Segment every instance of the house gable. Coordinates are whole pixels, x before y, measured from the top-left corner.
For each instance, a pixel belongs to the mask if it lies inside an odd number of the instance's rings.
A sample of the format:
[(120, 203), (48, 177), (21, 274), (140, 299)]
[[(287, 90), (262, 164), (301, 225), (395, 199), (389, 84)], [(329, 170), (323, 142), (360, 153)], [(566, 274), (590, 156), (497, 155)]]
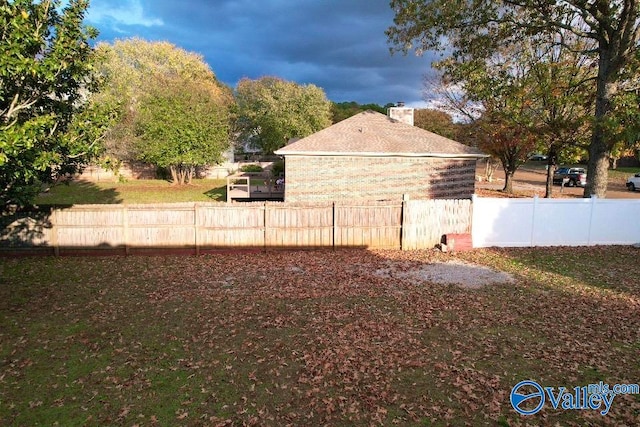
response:
[(276, 155), (291, 156), (295, 155), (362, 156), (423, 157), (454, 158), (481, 158), (486, 156), (478, 150), (425, 130), (397, 121), (377, 112), (367, 111), (353, 116), (305, 138), (296, 141), (276, 151)]

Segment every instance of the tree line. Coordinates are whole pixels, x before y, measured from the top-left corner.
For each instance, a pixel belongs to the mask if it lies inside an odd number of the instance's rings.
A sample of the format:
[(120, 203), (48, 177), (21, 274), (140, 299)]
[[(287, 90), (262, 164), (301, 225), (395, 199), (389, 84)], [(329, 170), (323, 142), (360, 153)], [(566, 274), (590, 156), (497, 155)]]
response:
[(82, 23), (89, 4), (87, 0), (71, 0), (63, 7), (59, 0), (17, 0), (0, 4), (0, 114), (0, 199), (4, 211), (29, 204), (42, 189), (43, 184), (53, 183), (79, 172), (90, 160), (115, 169), (122, 161), (143, 161), (168, 170), (174, 183), (181, 184), (190, 182), (197, 167), (219, 163), (233, 140), (244, 140), (267, 152), (280, 148), (291, 138), (305, 136), (331, 125), (331, 104), (321, 89), (312, 84), (301, 85), (275, 77), (264, 77), (256, 80), (244, 79), (233, 89), (220, 82), (201, 56), (166, 42), (151, 42), (136, 38), (91, 46), (98, 32)]
[(82, 25), (89, 1), (75, 0), (62, 7), (59, 1), (17, 0), (0, 5), (0, 43), (3, 53), (0, 59), (0, 198), (4, 208), (28, 205), (42, 189), (43, 184), (53, 183), (79, 172), (90, 160), (115, 169), (124, 161), (143, 161), (168, 171), (175, 184), (189, 183), (198, 167), (219, 163), (233, 141), (242, 141), (267, 153), (277, 150), (293, 138), (307, 136), (367, 108), (384, 112), (384, 107), (351, 103), (336, 104), (329, 101), (322, 89), (312, 84), (302, 85), (275, 77), (241, 80), (234, 89), (220, 82), (201, 56), (166, 42), (151, 42), (137, 38), (90, 45), (97, 35), (97, 30)]
[[(366, 109), (384, 112), (391, 105), (331, 103), (321, 88), (311, 84), (302, 85), (275, 77), (243, 78), (234, 89), (220, 82), (201, 56), (166, 42), (151, 42), (136, 38), (90, 46), (98, 31), (83, 24), (89, 0), (71, 0), (63, 7), (59, 0), (16, 0), (0, 4), (0, 151), (0, 198), (4, 208), (29, 204), (45, 183), (51, 183), (81, 171), (87, 162), (99, 160), (105, 167), (115, 167), (122, 161), (141, 160), (169, 170), (175, 183), (189, 183), (198, 167), (219, 162), (233, 140), (243, 141), (265, 152), (273, 152), (293, 138), (306, 136)], [(509, 192), (512, 176), (531, 152), (544, 152), (549, 158), (548, 195), (551, 191), (551, 173), (553, 165), (587, 154), (589, 183), (584, 196), (605, 196), (608, 163), (626, 149), (636, 146), (640, 132), (639, 18), (638, 1), (552, 2), (507, 1), (474, 3), (452, 8), (443, 0), (424, 1), (393, 0), (394, 24), (386, 33), (396, 51), (440, 49), (449, 55), (435, 65), (441, 77), (427, 85), (428, 96), (437, 95), (446, 111), (418, 110), (415, 115), (415, 125), (482, 149), (499, 159), (507, 177), (504, 189)], [(463, 118), (462, 123), (453, 123), (452, 115)]]

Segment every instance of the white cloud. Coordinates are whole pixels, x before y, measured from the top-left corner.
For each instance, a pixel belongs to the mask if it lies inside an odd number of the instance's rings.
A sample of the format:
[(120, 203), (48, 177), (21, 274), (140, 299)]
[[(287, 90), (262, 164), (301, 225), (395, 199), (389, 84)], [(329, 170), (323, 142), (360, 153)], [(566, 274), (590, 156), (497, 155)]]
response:
[(111, 25), (114, 30), (118, 30), (119, 26), (141, 26), (146, 27), (161, 26), (165, 25), (162, 19), (152, 17), (146, 14), (140, 1), (141, 0), (108, 1), (104, 1), (93, 0), (87, 14), (87, 21), (92, 24), (96, 24)]

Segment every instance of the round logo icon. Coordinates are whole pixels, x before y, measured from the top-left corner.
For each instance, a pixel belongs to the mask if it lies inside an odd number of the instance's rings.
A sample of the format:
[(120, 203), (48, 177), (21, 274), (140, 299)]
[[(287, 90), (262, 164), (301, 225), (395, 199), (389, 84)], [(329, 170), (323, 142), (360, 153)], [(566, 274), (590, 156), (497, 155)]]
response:
[[(526, 380), (520, 382), (513, 387), (511, 392), (510, 399), (513, 408), (519, 413), (523, 415), (533, 415), (541, 410), (545, 402), (545, 396), (543, 388), (537, 383), (534, 381)], [(537, 406), (533, 407), (537, 401)], [(534, 409), (524, 409), (532, 407)]]

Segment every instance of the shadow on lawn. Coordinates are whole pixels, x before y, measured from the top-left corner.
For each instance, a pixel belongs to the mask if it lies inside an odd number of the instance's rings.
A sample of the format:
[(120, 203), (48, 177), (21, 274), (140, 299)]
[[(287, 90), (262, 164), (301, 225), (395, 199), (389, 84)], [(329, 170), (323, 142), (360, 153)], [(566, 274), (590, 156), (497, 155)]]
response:
[(59, 183), (49, 189), (45, 190), (38, 196), (36, 204), (40, 206), (63, 208), (69, 207), (75, 204), (114, 204), (123, 203), (117, 190), (113, 188), (104, 188), (99, 186), (92, 182), (84, 180), (73, 180)]
[(227, 193), (226, 195), (227, 190), (226, 185), (220, 185), (222, 186), (215, 187), (208, 190), (203, 193), (206, 196), (215, 201), (222, 201), (222, 202), (226, 201)]
[(49, 195), (49, 190), (40, 194), (38, 205), (20, 209), (14, 212), (0, 216), (0, 249), (35, 249), (46, 246), (50, 240), (50, 231), (53, 226), (51, 217), (55, 209), (63, 209), (72, 207), (74, 203), (63, 203), (67, 200), (77, 200), (77, 193), (83, 194), (83, 204), (116, 204), (122, 202), (114, 188), (103, 189), (91, 182), (85, 181), (73, 181), (72, 183), (66, 182), (59, 184), (55, 187), (61, 194), (55, 196), (56, 203), (45, 203)]
[(495, 266), (507, 271), (511, 270), (515, 272), (519, 270), (532, 271), (537, 270), (555, 275), (557, 280), (566, 279), (566, 283), (552, 283), (557, 286), (562, 287), (567, 285), (580, 284), (597, 289), (612, 291), (634, 296), (640, 296), (640, 284), (637, 279), (637, 275), (629, 274), (629, 266), (636, 263), (640, 249), (630, 246), (621, 245), (617, 246), (559, 247), (510, 248), (506, 249), (492, 249), (509, 265)]

